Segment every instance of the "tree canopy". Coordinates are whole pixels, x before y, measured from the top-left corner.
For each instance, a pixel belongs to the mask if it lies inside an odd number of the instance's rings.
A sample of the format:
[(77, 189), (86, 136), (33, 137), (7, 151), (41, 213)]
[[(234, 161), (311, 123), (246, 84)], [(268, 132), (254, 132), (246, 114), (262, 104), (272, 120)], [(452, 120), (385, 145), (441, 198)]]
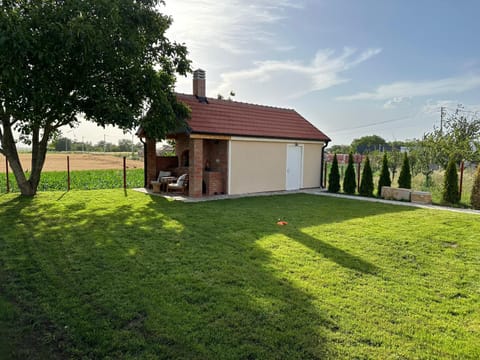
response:
[[(191, 70), (185, 46), (171, 41), (164, 35), (173, 20), (158, 12), (158, 6), (164, 3), (160, 0), (109, 0), (27, 1), (0, 1), (0, 151), (9, 161), (22, 194), (35, 195), (45, 158), (48, 141), (56, 134), (59, 128), (66, 125), (76, 126), (79, 114), (101, 126), (114, 125), (124, 129), (131, 129), (140, 125), (150, 137), (161, 138), (167, 131), (179, 127), (188, 116), (188, 108), (177, 101), (174, 94), (175, 74), (185, 75)], [(30, 178), (26, 178), (19, 160), (14, 135), (15, 131), (20, 134), (20, 140), (32, 147), (32, 160)]]
[(364, 136), (358, 139), (354, 139), (351, 144), (351, 148), (357, 153), (363, 154), (371, 152), (377, 150), (384, 150), (387, 143), (383, 138), (377, 135), (372, 135), (368, 136)]
[(480, 119), (476, 113), (474, 114), (465, 113), (460, 106), (455, 112), (447, 116), (444, 122), (440, 128), (436, 128), (431, 132), (425, 134), (422, 144), (426, 147), (433, 149), (430, 152), (435, 154), (434, 162), (445, 168), (447, 167), (449, 160), (453, 159), (458, 164), (463, 160), (474, 162), (480, 162)]

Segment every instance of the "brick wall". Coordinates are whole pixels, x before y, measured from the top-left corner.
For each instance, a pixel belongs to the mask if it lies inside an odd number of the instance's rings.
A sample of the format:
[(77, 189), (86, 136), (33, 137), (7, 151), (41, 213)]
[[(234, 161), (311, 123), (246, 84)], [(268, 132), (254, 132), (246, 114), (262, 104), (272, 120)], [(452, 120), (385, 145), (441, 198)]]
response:
[(157, 169), (156, 148), (156, 141), (153, 139), (146, 139), (146, 145), (147, 149), (146, 150), (147, 152), (145, 156), (147, 157), (147, 169), (146, 173), (147, 181), (147, 187), (151, 187), (150, 182), (156, 180), (157, 178), (158, 173)]
[(204, 159), (203, 163), (209, 162), (211, 171), (215, 171), (220, 173), (220, 178), (215, 181), (220, 181), (222, 190), (220, 192), (226, 192), (228, 180), (228, 141), (224, 140), (205, 140), (204, 151)]
[(204, 173), (204, 179), (206, 186), (206, 195), (216, 195), (224, 193), (223, 181), (223, 177), (221, 173), (216, 171), (208, 171)]
[(176, 138), (175, 143), (175, 148), (176, 154), (178, 158), (178, 166), (182, 167), (182, 166), (186, 165), (182, 162), (182, 155), (186, 150), (190, 150), (190, 139), (185, 135), (181, 135)]
[[(174, 172), (176, 176), (186, 173), (189, 173), (189, 196), (196, 197), (202, 196), (203, 190), (203, 183), (207, 183), (205, 167), (207, 160), (210, 165), (210, 171), (218, 173), (214, 176), (212, 193), (222, 194), (226, 192), (228, 181), (228, 141), (222, 140), (214, 140), (192, 139), (182, 135), (176, 138), (176, 154), (178, 158), (178, 166)], [(185, 167), (182, 161), (182, 155), (187, 149), (189, 152), (189, 166)]]
[(156, 165), (157, 173), (162, 170), (165, 171), (173, 171), (174, 169), (178, 167), (178, 157), (174, 156), (164, 157), (166, 156), (158, 156), (156, 159)]
[(204, 158), (203, 143), (203, 139), (190, 139), (190, 155), (189, 178), (189, 196), (196, 197), (201, 197), (202, 195), (203, 184)]

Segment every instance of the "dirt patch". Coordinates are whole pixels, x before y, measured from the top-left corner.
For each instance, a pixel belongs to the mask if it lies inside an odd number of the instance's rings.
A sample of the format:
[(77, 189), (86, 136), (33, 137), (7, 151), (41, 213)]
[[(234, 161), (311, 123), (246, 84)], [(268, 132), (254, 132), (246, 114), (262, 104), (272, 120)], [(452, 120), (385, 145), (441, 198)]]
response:
[[(123, 158), (121, 157), (110, 154), (92, 153), (74, 153), (70, 154), (47, 154), (47, 155), (43, 171), (67, 171), (67, 156), (69, 156), (70, 164), (70, 170), (91, 170), (114, 169), (123, 169)], [(20, 154), (20, 158), (24, 170), (26, 171), (31, 169), (31, 154), (26, 153)], [(127, 168), (132, 169), (143, 168), (143, 160), (131, 160), (127, 159)], [(0, 173), (5, 173), (5, 158), (0, 154)]]

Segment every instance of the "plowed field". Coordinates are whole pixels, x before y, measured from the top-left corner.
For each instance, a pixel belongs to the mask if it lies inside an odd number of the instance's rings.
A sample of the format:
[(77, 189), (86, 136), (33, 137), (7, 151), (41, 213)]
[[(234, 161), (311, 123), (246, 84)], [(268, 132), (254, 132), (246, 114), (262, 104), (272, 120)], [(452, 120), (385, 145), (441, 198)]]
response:
[[(123, 158), (109, 154), (93, 153), (73, 153), (71, 154), (47, 154), (47, 156), (43, 171), (67, 171), (67, 156), (69, 156), (70, 164), (70, 170), (91, 170), (114, 169), (123, 169)], [(30, 170), (31, 166), (31, 154), (27, 153), (24, 153), (19, 155), (25, 171)], [(127, 168), (132, 169), (143, 168), (143, 160), (131, 160), (127, 159)], [(5, 173), (5, 158), (0, 154), (0, 172)]]

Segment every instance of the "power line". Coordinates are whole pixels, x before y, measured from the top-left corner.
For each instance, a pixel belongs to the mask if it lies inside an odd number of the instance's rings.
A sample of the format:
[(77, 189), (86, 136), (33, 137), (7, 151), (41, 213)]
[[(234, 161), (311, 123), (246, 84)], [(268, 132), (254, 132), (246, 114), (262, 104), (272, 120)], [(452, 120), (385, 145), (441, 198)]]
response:
[(370, 127), (372, 126), (385, 124), (394, 122), (410, 118), (412, 118), (412, 115), (406, 115), (408, 116), (404, 116), (397, 118), (391, 119), (379, 122), (362, 125), (354, 127), (345, 128), (340, 130), (328, 131), (328, 133), (336, 133), (340, 132), (353, 130)]

